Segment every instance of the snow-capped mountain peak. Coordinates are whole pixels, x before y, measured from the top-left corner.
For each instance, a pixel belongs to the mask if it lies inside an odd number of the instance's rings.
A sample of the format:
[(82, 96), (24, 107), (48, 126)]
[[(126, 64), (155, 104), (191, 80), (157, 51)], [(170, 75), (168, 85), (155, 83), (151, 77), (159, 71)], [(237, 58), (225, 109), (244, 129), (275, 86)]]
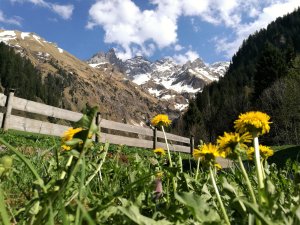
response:
[(174, 102), (174, 107), (181, 110), (185, 109), (188, 105), (188, 99), (194, 96), (195, 93), (202, 90), (204, 86), (214, 81), (218, 81), (219, 77), (223, 77), (230, 63), (226, 62), (218, 62), (211, 65), (206, 65), (200, 58), (187, 62), (183, 65), (178, 65), (169, 57), (163, 58), (154, 62), (152, 62), (141, 56), (137, 56), (124, 62), (117, 58), (114, 51), (111, 50), (107, 53), (99, 53), (93, 56), (88, 62), (91, 66), (95, 67), (95, 65), (100, 67), (105, 63), (111, 63), (121, 71), (123, 71), (126, 76), (135, 83), (141, 86), (151, 94), (160, 99)]
[(213, 72), (218, 74), (222, 77), (224, 76), (230, 64), (229, 62), (215, 62), (217, 63), (212, 63), (214, 64), (210, 65), (210, 70)]
[[(31, 32), (23, 32), (11, 30), (1, 30), (0, 28), (0, 42), (2, 42), (14, 48), (16, 52), (17, 52), (22, 56), (26, 55), (25, 54), (24, 49), (29, 46), (33, 49), (34, 49), (33, 53), (33, 57), (34, 57), (41, 61), (48, 61), (52, 58), (63, 55), (64, 51), (64, 50), (58, 47), (57, 44), (49, 42), (44, 39), (36, 34)], [(47, 49), (47, 51), (44, 50)]]

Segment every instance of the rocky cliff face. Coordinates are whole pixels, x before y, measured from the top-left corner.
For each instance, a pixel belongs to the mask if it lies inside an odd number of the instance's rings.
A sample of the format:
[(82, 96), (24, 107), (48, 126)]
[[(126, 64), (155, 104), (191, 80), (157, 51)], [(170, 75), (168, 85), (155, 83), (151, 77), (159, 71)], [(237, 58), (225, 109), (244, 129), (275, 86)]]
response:
[[(160, 100), (147, 93), (139, 86), (126, 77), (113, 66), (109, 63), (105, 63), (105, 60), (119, 62), (113, 51), (102, 55), (98, 53), (97, 57), (103, 59), (101, 68), (95, 69), (90, 66), (59, 47), (54, 43), (49, 42), (33, 33), (0, 30), (0, 42), (4, 42), (11, 47), (23, 57), (28, 58), (40, 72), (43, 77), (51, 76), (55, 77), (64, 84), (61, 90), (63, 96), (60, 102), (60, 106), (64, 108), (76, 111), (80, 111), (84, 108), (86, 104), (97, 105), (99, 108), (103, 118), (126, 122), (132, 124), (145, 125), (146, 121), (157, 113), (167, 113), (174, 118), (178, 116), (179, 112), (174, 109), (168, 102)], [(56, 94), (61, 97), (61, 92)]]
[(202, 90), (204, 86), (214, 81), (218, 81), (218, 79), (224, 75), (229, 65), (229, 62), (218, 62), (211, 65), (206, 65), (201, 59), (197, 59), (192, 62), (189, 61), (183, 65), (178, 65), (170, 58), (166, 58), (152, 62), (143, 57), (139, 56), (123, 61), (117, 58), (113, 49), (106, 53), (99, 53), (95, 55), (89, 60), (87, 61), (92, 67), (101, 69), (105, 65), (110, 63), (120, 71), (126, 74), (127, 78), (138, 85), (158, 99), (165, 100), (171, 104), (176, 109), (182, 111), (188, 106), (188, 100), (197, 92)]

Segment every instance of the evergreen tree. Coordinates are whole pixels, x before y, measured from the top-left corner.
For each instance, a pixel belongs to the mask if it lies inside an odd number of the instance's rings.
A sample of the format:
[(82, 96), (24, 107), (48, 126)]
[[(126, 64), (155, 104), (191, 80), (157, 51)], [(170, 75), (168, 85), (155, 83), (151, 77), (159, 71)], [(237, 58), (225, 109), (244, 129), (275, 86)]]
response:
[[(1, 42), (0, 45), (0, 86), (5, 89), (9, 89), (12, 88), (16, 89), (15, 95), (24, 98), (32, 100), (41, 100), (47, 104), (55, 106), (59, 106), (61, 102), (63, 90), (64, 90), (64, 83), (62, 77), (61, 79), (59, 74), (55, 75), (50, 74), (43, 81), (42, 76), (39, 72), (33, 65), (30, 60), (22, 57), (19, 54), (15, 53), (14, 49)], [(59, 72), (66, 76), (66, 72), (60, 69)]]
[(273, 84), (273, 82), (277, 80), (286, 74), (287, 70), (287, 66), (286, 62), (285, 57), (280, 50), (272, 45), (271, 43), (267, 42), (257, 63), (256, 68), (256, 72), (254, 76), (255, 93), (254, 96), (256, 100), (262, 92), (262, 91)]

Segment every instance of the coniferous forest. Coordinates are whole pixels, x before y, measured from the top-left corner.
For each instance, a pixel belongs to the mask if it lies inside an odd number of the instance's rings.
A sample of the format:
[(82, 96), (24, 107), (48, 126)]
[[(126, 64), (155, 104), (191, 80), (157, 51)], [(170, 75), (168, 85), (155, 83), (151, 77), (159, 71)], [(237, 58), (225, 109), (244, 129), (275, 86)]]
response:
[(195, 135), (196, 141), (214, 141), (218, 135), (222, 135), (224, 131), (231, 131), (234, 119), (241, 113), (251, 110), (259, 110), (267, 113), (271, 116), (272, 124), (272, 128), (270, 134), (266, 136), (263, 141), (267, 144), (300, 144), (300, 28), (300, 8), (296, 11), (281, 18), (280, 18), (268, 25), (267, 29), (263, 29), (251, 35), (243, 43), (239, 50), (233, 57), (229, 68), (225, 76), (218, 81), (204, 88), (190, 103), (187, 111), (175, 126), (178, 131), (183, 133), (190, 132)]
[(44, 79), (38, 70), (34, 66), (29, 59), (24, 58), (14, 51), (14, 49), (8, 46), (2, 42), (0, 42), (0, 92), (6, 91), (12, 88), (15, 89), (15, 95), (30, 100), (41, 101), (54, 106), (59, 106), (62, 96), (63, 87), (59, 84), (61, 83), (58, 77), (51, 74), (48, 74)]
[(1, 86), (6, 89), (12, 88), (16, 88), (16, 94), (19, 94), (25, 98), (32, 99), (34, 100), (36, 96), (41, 97), (43, 96), (42, 90), (42, 86), (41, 77), (38, 72), (31, 63), (28, 59), (23, 58), (19, 55), (15, 53), (14, 49), (8, 46), (1, 42), (0, 45), (0, 76)]

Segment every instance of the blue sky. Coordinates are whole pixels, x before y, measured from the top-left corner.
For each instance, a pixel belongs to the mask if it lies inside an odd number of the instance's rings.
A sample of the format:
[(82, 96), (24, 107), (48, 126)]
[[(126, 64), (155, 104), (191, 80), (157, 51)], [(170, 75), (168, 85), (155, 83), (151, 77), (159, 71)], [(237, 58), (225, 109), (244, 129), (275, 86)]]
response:
[(180, 63), (200, 57), (207, 63), (212, 63), (218, 61), (229, 61), (244, 39), (250, 34), (264, 27), (273, 20), (292, 11), (300, 5), (300, 0), (97, 0), (0, 0), (0, 28), (10, 30), (17, 30), (36, 33), (47, 40), (56, 43), (62, 48), (81, 59), (87, 59), (99, 51), (107, 51), (111, 48), (115, 48), (119, 57), (123, 59), (130, 58), (136, 55), (142, 55), (151, 60), (155, 60), (168, 56)]

